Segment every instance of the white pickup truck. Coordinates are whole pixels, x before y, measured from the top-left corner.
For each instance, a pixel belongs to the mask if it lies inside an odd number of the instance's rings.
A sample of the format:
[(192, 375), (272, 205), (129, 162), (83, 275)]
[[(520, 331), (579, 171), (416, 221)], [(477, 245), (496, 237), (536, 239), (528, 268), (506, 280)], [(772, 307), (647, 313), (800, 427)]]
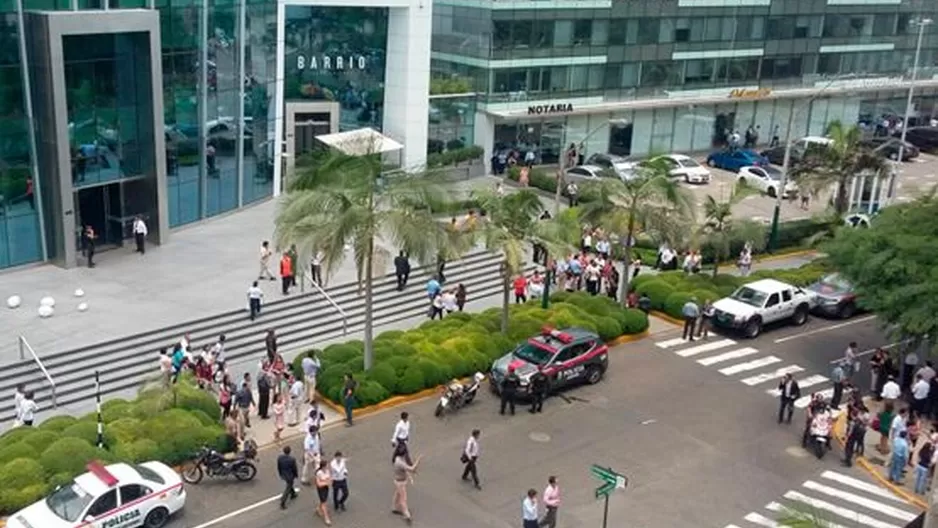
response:
[(764, 279), (743, 285), (730, 296), (719, 300), (713, 304), (712, 325), (741, 331), (747, 338), (755, 338), (760, 334), (765, 324), (788, 320), (795, 325), (801, 325), (806, 322), (810, 311), (817, 303), (816, 293), (772, 279)]

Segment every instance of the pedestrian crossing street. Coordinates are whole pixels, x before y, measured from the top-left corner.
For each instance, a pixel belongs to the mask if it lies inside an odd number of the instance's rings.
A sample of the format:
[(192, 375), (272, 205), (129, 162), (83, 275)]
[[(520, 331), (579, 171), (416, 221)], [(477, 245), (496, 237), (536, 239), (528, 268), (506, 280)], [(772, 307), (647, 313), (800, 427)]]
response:
[(661, 349), (671, 351), (677, 356), (694, 360), (700, 365), (716, 369), (720, 374), (737, 379), (745, 385), (755, 387), (765, 387), (765, 393), (775, 398), (779, 397), (778, 383), (785, 374), (791, 373), (799, 385), (803, 396), (794, 402), (794, 407), (801, 409), (807, 407), (810, 402), (812, 393), (818, 393), (828, 400), (834, 395), (829, 378), (823, 375), (808, 373), (804, 367), (793, 364), (785, 365), (783, 359), (769, 354), (765, 354), (756, 348), (741, 346), (734, 340), (711, 334), (709, 338), (690, 341), (679, 338), (658, 341), (654, 344)]
[(798, 489), (786, 491), (780, 500), (771, 502), (764, 506), (764, 512), (752, 512), (743, 517), (743, 524), (729, 524), (724, 528), (777, 527), (782, 526), (778, 521), (797, 511), (816, 516), (826, 521), (825, 526), (831, 528), (902, 528), (917, 517), (920, 512), (887, 489), (839, 472), (824, 471), (817, 480), (806, 480)]

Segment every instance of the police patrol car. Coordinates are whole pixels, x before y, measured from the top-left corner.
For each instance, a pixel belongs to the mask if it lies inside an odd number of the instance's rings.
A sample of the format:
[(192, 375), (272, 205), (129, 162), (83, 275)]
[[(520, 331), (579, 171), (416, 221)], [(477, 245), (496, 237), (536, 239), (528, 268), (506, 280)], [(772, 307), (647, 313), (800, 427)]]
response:
[(172, 515), (184, 507), (186, 495), (181, 478), (172, 468), (159, 462), (148, 462), (134, 465), (121, 463), (104, 466), (97, 462), (92, 462), (87, 465), (88, 472), (77, 477), (70, 483), (59, 487), (45, 498), (10, 516), (7, 522), (7, 528), (157, 528), (164, 527)]
[(548, 327), (543, 327), (540, 335), (530, 338), (510, 353), (498, 359), (493, 363), (490, 379), (492, 389), (497, 392), (509, 368), (513, 369), (520, 379), (522, 394), (528, 392), (531, 376), (540, 368), (549, 379), (549, 392), (574, 384), (584, 382), (590, 384), (599, 383), (608, 366), (608, 348), (597, 334), (581, 328), (571, 328), (561, 331)]

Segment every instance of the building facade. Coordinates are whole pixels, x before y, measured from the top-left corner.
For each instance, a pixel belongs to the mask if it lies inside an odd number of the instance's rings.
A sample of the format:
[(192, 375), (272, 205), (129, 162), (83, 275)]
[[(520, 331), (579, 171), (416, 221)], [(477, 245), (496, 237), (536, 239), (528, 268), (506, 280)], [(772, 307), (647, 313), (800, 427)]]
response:
[(146, 218), (152, 243), (164, 242), (172, 229), (231, 211), (279, 193), (295, 157), (312, 148), (314, 136), (363, 127), (376, 128), (406, 146), (400, 160), (409, 167), (425, 161), (430, 110), (428, 105), (431, 5), (415, 0), (0, 0), (0, 268), (46, 260), (69, 268), (79, 261), (82, 225), (95, 228), (98, 250), (123, 244), (136, 214)]
[[(831, 120), (875, 126), (885, 117), (903, 116), (919, 27), (915, 22), (923, 17), (938, 19), (938, 2), (922, 0), (435, 0), (432, 67), (435, 77), (467, 79), (480, 97), (474, 125), (475, 143), (486, 148), (486, 159), (501, 148), (535, 149), (540, 162), (555, 163), (565, 144), (582, 144), (586, 155), (602, 151), (625, 155), (673, 152), (701, 152), (721, 146), (730, 131), (757, 130), (759, 145), (768, 144), (777, 134), (783, 142), (791, 119), (793, 137), (822, 133)], [(938, 94), (938, 28), (926, 27), (921, 53), (915, 107), (920, 119), (935, 114)]]

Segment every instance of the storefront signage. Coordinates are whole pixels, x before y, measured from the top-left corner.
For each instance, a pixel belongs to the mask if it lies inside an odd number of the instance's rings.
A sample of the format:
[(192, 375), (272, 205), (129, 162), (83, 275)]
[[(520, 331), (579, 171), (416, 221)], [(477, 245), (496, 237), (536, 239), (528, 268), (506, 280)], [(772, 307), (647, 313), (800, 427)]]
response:
[(570, 103), (560, 103), (558, 104), (545, 104), (528, 106), (528, 115), (534, 115), (557, 114), (572, 112), (574, 106)]
[(368, 64), (365, 55), (351, 55), (347, 56), (331, 55), (316, 55), (312, 54), (306, 55), (297, 55), (296, 66), (298, 70), (329, 70), (336, 71), (359, 70), (364, 70)]
[(768, 97), (772, 92), (772, 90), (768, 88), (761, 88), (757, 89), (733, 89), (728, 96), (733, 99), (755, 99)]

